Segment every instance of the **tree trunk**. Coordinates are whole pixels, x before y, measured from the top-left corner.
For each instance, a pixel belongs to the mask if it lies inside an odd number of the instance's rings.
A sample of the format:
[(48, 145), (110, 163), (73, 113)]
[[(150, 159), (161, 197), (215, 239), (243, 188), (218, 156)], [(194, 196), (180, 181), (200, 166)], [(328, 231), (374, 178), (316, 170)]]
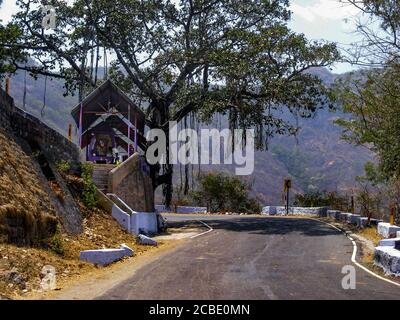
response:
[(164, 132), (166, 139), (166, 159), (167, 164), (163, 164), (162, 166), (158, 164), (151, 166), (151, 175), (153, 183), (153, 188), (154, 190), (161, 185), (162, 185), (163, 194), (164, 198), (164, 204), (166, 208), (170, 208), (171, 203), (172, 199), (173, 189), (172, 179), (173, 175), (173, 166), (170, 162), (169, 153), (169, 128), (168, 124), (169, 118), (169, 108), (161, 101), (153, 101), (149, 107), (148, 113), (150, 116), (150, 129), (160, 129)]

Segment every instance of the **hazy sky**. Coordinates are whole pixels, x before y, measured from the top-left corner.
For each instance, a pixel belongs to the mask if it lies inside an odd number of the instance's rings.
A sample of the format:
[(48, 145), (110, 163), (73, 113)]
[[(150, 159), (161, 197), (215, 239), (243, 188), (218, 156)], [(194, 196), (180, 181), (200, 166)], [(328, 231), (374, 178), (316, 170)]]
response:
[[(340, 45), (347, 45), (354, 41), (355, 35), (351, 32), (355, 29), (351, 20), (359, 13), (357, 9), (338, 0), (291, 0), (291, 9), (293, 13), (292, 20), (290, 23), (290, 27), (297, 32), (304, 33), (310, 39), (324, 39), (336, 42)], [(4, 21), (8, 21), (11, 15), (18, 10), (14, 0), (5, 0), (0, 10), (0, 18)], [(351, 70), (352, 66), (345, 64), (339, 64), (332, 70), (339, 73)]]

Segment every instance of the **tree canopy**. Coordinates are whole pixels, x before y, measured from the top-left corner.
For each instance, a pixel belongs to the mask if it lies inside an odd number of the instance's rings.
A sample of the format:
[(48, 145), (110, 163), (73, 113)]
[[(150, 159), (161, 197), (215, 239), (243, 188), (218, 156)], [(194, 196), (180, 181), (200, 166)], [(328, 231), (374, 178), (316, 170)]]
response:
[[(5, 26), (2, 25), (0, 19), (0, 79), (6, 74), (10, 74), (16, 71), (16, 67), (12, 61), (24, 61), (24, 56), (22, 53), (21, 47), (17, 44), (20, 37), (21, 33), (18, 27), (13, 24), (9, 24)], [(0, 0), (0, 8), (3, 2), (4, 1)]]
[[(317, 109), (327, 103), (326, 90), (320, 79), (307, 71), (314, 67), (329, 66), (340, 58), (335, 44), (318, 41), (308, 41), (303, 34), (298, 34), (290, 30), (287, 25), (290, 17), (287, 0), (264, 0), (250, 1), (228, 0), (183, 0), (176, 2), (160, 0), (77, 0), (71, 6), (62, 1), (48, 1), (57, 11), (57, 28), (50, 32), (44, 32), (41, 25), (43, 13), (38, 6), (44, 1), (34, 0), (18, 0), (21, 9), (13, 21), (22, 31), (21, 41), (38, 64), (30, 68), (19, 63), (18, 67), (36, 73), (65, 78), (67, 91), (72, 92), (79, 87), (82, 96), (85, 87), (97, 86), (97, 72), (99, 64), (106, 59), (113, 60), (109, 75), (140, 104), (147, 106), (147, 123), (152, 128), (160, 128), (167, 132), (168, 120), (180, 121), (193, 114), (199, 120), (209, 120), (215, 112), (228, 116), (232, 127), (257, 128), (257, 147), (264, 148), (267, 138), (275, 134), (291, 134), (297, 131), (295, 126), (281, 116), (284, 109), (302, 117), (311, 117)], [(172, 178), (172, 166), (153, 167), (154, 188), (163, 183), (166, 188), (166, 203), (170, 201)]]
[[(364, 56), (370, 60), (364, 60), (371, 68), (352, 73), (338, 81), (336, 91), (345, 112), (349, 113), (350, 117), (338, 121), (345, 129), (344, 138), (353, 143), (366, 146), (373, 150), (379, 157), (381, 174), (388, 179), (393, 178), (398, 178), (400, 173), (400, 145), (399, 140), (400, 134), (399, 97), (400, 81), (399, 73), (400, 69), (399, 59), (400, 45), (398, 37), (400, 29), (400, 7), (397, 1), (366, 0), (360, 1), (349, 0), (349, 2), (361, 9), (367, 16), (367, 20), (359, 24), (357, 29), (363, 37), (362, 41), (355, 54), (355, 61)], [(370, 24), (373, 20), (375, 28)]]
[(357, 75), (351, 75), (339, 83), (340, 92), (339, 96), (345, 112), (350, 113), (350, 118), (336, 121), (345, 128), (344, 134), (344, 138), (353, 143), (360, 145), (365, 145), (374, 151), (379, 156), (380, 164), (380, 168), (387, 178), (394, 176), (400, 177), (400, 118), (399, 114), (400, 90), (400, 79), (399, 75), (400, 67), (397, 63), (383, 69), (379, 69), (371, 71), (362, 72)]

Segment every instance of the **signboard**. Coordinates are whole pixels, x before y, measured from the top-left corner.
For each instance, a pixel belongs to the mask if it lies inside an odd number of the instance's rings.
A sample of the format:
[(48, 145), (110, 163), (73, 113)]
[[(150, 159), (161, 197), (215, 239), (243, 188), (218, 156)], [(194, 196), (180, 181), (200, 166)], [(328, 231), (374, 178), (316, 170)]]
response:
[(285, 192), (289, 191), (290, 188), (291, 190), (292, 184), (292, 180), (290, 179), (285, 179), (284, 182), (284, 190)]

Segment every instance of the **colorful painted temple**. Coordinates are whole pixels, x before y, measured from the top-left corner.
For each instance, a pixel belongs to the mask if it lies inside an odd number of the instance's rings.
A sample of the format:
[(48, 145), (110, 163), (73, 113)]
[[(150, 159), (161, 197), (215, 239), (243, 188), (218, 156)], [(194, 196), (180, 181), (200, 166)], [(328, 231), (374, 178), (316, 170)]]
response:
[(71, 113), (79, 130), (79, 144), (81, 149), (85, 150), (86, 154), (86, 160), (96, 163), (111, 163), (115, 162), (115, 154), (117, 151), (120, 162), (124, 161), (136, 152), (144, 150), (146, 142), (144, 135), (145, 127), (145, 114), (129, 97), (109, 79), (90, 94), (79, 104), (73, 109)]
[(78, 130), (78, 141), (84, 160), (93, 164), (93, 179), (99, 191), (99, 196), (104, 207), (108, 209), (119, 223), (126, 229), (134, 234), (145, 233), (156, 233), (160, 227), (160, 217), (154, 207), (154, 192), (149, 168), (144, 157), (144, 151), (146, 146), (145, 131), (145, 114), (124, 92), (110, 80), (107, 80), (86, 97), (81, 103), (74, 107), (71, 113), (76, 123)]

